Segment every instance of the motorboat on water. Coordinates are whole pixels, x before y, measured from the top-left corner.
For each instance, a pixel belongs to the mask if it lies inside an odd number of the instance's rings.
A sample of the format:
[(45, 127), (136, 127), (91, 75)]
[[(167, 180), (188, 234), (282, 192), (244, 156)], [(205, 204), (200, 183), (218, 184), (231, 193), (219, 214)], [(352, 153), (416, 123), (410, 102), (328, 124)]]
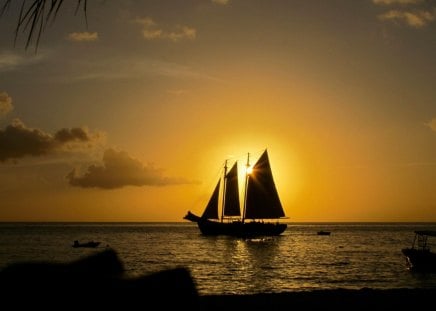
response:
[(101, 242), (94, 241), (90, 241), (83, 243), (81, 243), (77, 240), (75, 240), (72, 246), (72, 247), (76, 248), (83, 247), (90, 248), (94, 248), (98, 247), (101, 243)]
[(431, 251), (431, 243), (436, 243), (436, 231), (428, 230), (420, 230), (418, 231), (414, 231), (415, 235), (413, 242), (411, 247), (402, 249), (402, 252), (406, 258), (407, 262), (407, 266), (411, 271), (426, 272), (436, 272), (436, 253)]

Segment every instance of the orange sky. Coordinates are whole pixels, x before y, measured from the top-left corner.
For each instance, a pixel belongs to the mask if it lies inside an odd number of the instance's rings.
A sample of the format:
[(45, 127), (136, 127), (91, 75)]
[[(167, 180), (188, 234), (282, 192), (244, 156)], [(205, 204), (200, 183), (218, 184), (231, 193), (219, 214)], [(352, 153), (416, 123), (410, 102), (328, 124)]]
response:
[(201, 214), (212, 192), (225, 158), (239, 159), (244, 163), (247, 152), (253, 153), (253, 161), (267, 147), (280, 198), (290, 221), (436, 221), (436, 91), (434, 87), (436, 62), (436, 2), (371, 0), (357, 2), (341, 1), (303, 1), (197, 0), (193, 1), (108, 1), (87, 3), (88, 29), (81, 11), (74, 15), (75, 5), (64, 4), (55, 22), (44, 30), (36, 54), (33, 45), (25, 51), (26, 34), (20, 35), (14, 48), (14, 32), (20, 3), (13, 4), (0, 19), (0, 150), (0, 221), (180, 221), (188, 210)]

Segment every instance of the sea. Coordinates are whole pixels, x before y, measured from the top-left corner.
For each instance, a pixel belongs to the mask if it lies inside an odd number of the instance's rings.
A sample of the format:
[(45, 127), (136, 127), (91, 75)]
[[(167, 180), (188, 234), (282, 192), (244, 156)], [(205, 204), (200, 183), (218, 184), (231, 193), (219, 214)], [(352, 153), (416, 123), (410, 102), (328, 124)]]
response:
[[(289, 223), (287, 229), (281, 236), (264, 238), (246, 239), (222, 236), (209, 237), (201, 235), (195, 223), (0, 223), (0, 270), (15, 262), (44, 261), (66, 263), (86, 257), (110, 248), (115, 250), (124, 266), (126, 276), (134, 278), (173, 268), (184, 267), (189, 270), (200, 294), (206, 295), (219, 294), (239, 294), (272, 293), (344, 288), (349, 289), (373, 288), (378, 289), (407, 288), (436, 288), (436, 274), (414, 273), (408, 270), (401, 249), (412, 245), (415, 230), (436, 230), (436, 223)], [(72, 248), (73, 240), (84, 242), (92, 240), (102, 242), (98, 248)], [(317, 235), (318, 230), (331, 231), (330, 235)]]

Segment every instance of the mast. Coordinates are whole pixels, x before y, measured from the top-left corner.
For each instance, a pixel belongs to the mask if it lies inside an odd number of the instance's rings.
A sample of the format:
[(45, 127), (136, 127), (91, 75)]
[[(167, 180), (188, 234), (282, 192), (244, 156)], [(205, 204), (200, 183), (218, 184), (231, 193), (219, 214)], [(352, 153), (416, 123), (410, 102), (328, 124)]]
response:
[(245, 178), (244, 195), (243, 213), (242, 216), (242, 223), (244, 223), (245, 219), (246, 211), (247, 193), (247, 188), (249, 176), (248, 171), (248, 169), (250, 165), (249, 163), (250, 153), (248, 153), (246, 167)]
[(221, 218), (221, 222), (223, 222), (224, 216), (225, 203), (226, 185), (227, 164), (227, 160), (225, 160), (224, 169), (224, 175), (223, 190), (222, 203)]

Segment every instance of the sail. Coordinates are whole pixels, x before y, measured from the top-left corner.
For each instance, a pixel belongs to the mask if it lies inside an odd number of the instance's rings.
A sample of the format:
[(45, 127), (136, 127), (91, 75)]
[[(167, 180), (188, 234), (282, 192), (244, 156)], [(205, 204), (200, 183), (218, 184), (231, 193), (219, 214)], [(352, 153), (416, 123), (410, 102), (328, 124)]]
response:
[(283, 217), (285, 216), (275, 185), (273, 178), (267, 151), (266, 149), (262, 155), (253, 167), (252, 173), (249, 175), (246, 192), (246, 197), (245, 218), (252, 219), (271, 219)]
[(220, 182), (219, 180), (212, 195), (201, 217), (201, 219), (218, 219), (218, 204), (219, 194)]
[(226, 185), (225, 189), (226, 189), (225, 195), (224, 206), (224, 216), (241, 216), (240, 210), (239, 195), (238, 180), (238, 176), (237, 161), (233, 166), (226, 176)]

